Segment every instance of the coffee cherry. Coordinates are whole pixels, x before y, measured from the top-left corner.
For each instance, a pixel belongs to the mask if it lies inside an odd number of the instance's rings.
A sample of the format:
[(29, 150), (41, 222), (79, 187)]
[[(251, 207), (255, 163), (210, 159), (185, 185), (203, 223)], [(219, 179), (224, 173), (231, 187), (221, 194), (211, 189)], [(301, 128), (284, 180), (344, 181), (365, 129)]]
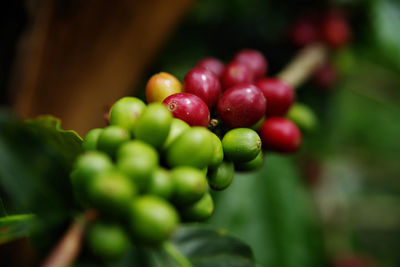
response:
[(217, 107), (217, 112), (223, 123), (224, 123), (231, 127), (250, 127), (263, 117), (265, 113), (267, 104), (264, 96), (260, 90), (256, 86), (249, 84), (241, 84), (233, 87), (224, 92), (219, 101)]
[(138, 139), (143, 141), (157, 148), (161, 147), (167, 139), (170, 129), (172, 121), (172, 115), (164, 105), (160, 103), (150, 103), (145, 109), (139, 117), (136, 122), (134, 130), (134, 136)]
[(254, 76), (254, 80), (257, 80), (264, 77), (266, 75), (267, 71), (267, 62), (265, 58), (262, 53), (256, 50), (250, 49), (244, 49), (240, 51), (235, 55), (233, 60), (236, 61), (240, 62), (249, 66), (249, 67), (252, 71)]
[(130, 227), (135, 237), (142, 242), (147, 244), (156, 245), (168, 239), (177, 227), (179, 222), (179, 216), (176, 210), (170, 203), (163, 199), (155, 196), (144, 196), (138, 198), (131, 203), (130, 216)]
[(155, 171), (154, 171), (151, 177), (148, 188), (147, 193), (149, 194), (156, 195), (163, 198), (168, 199), (171, 197), (174, 191), (174, 182), (171, 177), (169, 172), (163, 168), (159, 168)]
[(101, 222), (96, 222), (95, 224), (90, 226), (88, 230), (87, 239), (88, 244), (90, 249), (95, 256), (105, 261), (115, 260), (121, 257), (128, 249), (130, 245), (130, 241), (127, 234), (123, 229), (123, 228), (116, 224), (105, 223)]
[(202, 196), (206, 193), (207, 189), (207, 180), (205, 175), (202, 171), (192, 167), (181, 166), (172, 169), (170, 173), (172, 180), (174, 181), (175, 191), (172, 199), (174, 203), (181, 206), (188, 205), (200, 200)]
[(260, 137), (254, 130), (247, 128), (236, 128), (226, 133), (222, 140), (222, 144), (224, 152), (225, 157), (230, 160), (234, 162), (245, 162), (249, 161), (253, 159), (258, 155), (261, 150), (262, 145)]
[(336, 11), (332, 11), (325, 16), (321, 28), (321, 32), (323, 40), (329, 45), (334, 48), (339, 48), (344, 46), (348, 44), (351, 38), (352, 32), (347, 20), (344, 15)]
[(187, 73), (184, 79), (183, 84), (183, 88), (184, 92), (190, 93), (195, 95), (199, 97), (206, 103), (209, 108), (212, 108), (217, 102), (221, 92), (220, 83), (217, 75), (207, 69), (200, 67), (195, 67)]
[(210, 113), (208, 108), (204, 101), (196, 95), (188, 93), (181, 93), (168, 96), (163, 102), (167, 107), (174, 117), (183, 120), (191, 126), (200, 126), (207, 127), (210, 119)]
[(206, 168), (209, 163), (213, 153), (214, 149), (211, 132), (206, 129), (202, 127), (194, 127), (187, 130), (176, 139), (168, 148), (166, 152), (166, 159), (169, 167), (182, 166), (191, 166), (200, 169)]
[(190, 126), (184, 121), (180, 119), (174, 118), (173, 117), (170, 130), (167, 138), (163, 146), (164, 151), (165, 150), (172, 144), (174, 140), (178, 137), (184, 132), (189, 129), (190, 129)]
[(115, 125), (120, 126), (126, 129), (132, 133), (135, 124), (137, 119), (142, 112), (145, 108), (145, 103), (141, 100), (137, 98), (133, 97), (123, 97), (114, 103), (111, 108), (109, 112), (109, 120), (111, 125)]
[(200, 200), (196, 202), (189, 206), (185, 207), (181, 210), (181, 214), (183, 218), (187, 221), (192, 221), (197, 222), (204, 221), (209, 218), (212, 214), (214, 210), (214, 203), (210, 193), (207, 192)]
[(111, 156), (114, 157), (119, 147), (124, 143), (130, 140), (130, 136), (129, 132), (125, 129), (119, 126), (111, 125), (113, 126), (108, 126), (104, 128), (100, 135), (99, 134), (97, 148), (100, 150), (105, 152)]
[(262, 151), (260, 151), (258, 155), (252, 160), (245, 162), (239, 162), (235, 164), (235, 170), (242, 171), (254, 171), (262, 167), (263, 163), (264, 163), (264, 159)]
[(328, 89), (328, 90), (335, 84), (338, 75), (336, 70), (333, 65), (329, 63), (325, 63), (316, 70), (313, 75), (312, 80), (313, 82), (318, 88), (323, 89)]
[(99, 128), (95, 128), (95, 129), (90, 130), (85, 136), (82, 143), (82, 148), (84, 151), (95, 150), (97, 149), (97, 145), (98, 139), (103, 129)]
[(308, 131), (311, 131), (315, 129), (317, 123), (317, 119), (313, 111), (307, 106), (303, 104), (297, 103), (295, 103), (288, 112), (287, 117), (297, 125), (300, 129)]
[(88, 199), (91, 205), (102, 212), (109, 215), (114, 216), (121, 218), (125, 215), (128, 210), (128, 206), (130, 202), (136, 194), (137, 192), (136, 186), (125, 176), (115, 171), (109, 171), (101, 174), (91, 181), (89, 185), (88, 192)]
[(196, 65), (196, 67), (202, 67), (207, 69), (217, 75), (217, 77), (221, 77), (225, 67), (223, 63), (219, 60), (215, 58), (209, 57), (208, 57), (199, 61)]
[(86, 202), (89, 185), (93, 179), (94, 179), (101, 173), (110, 171), (113, 167), (113, 164), (109, 156), (104, 153), (97, 151), (91, 151), (83, 154), (78, 157), (74, 165), (73, 170), (71, 174), (71, 182), (78, 197), (80, 201)]
[(315, 16), (302, 16), (294, 22), (292, 27), (289, 33), (289, 36), (292, 43), (297, 46), (301, 47), (317, 42), (319, 39), (319, 31), (318, 22)]
[(263, 94), (266, 99), (268, 106), (266, 110), (266, 116), (284, 116), (287, 112), (293, 103), (295, 96), (293, 88), (280, 79), (272, 78), (263, 78), (254, 84), (261, 90)]
[(218, 191), (226, 189), (232, 182), (234, 177), (234, 166), (232, 162), (227, 162), (223, 161), (218, 167), (209, 170), (207, 177), (208, 179), (208, 183), (211, 188)]
[(292, 153), (296, 151), (300, 147), (302, 138), (301, 133), (297, 126), (289, 120), (281, 117), (273, 117), (266, 119), (259, 131), (263, 144), (267, 148), (274, 151), (285, 153)]
[(233, 61), (227, 65), (224, 70), (221, 77), (221, 82), (222, 90), (224, 91), (235, 85), (246, 83), (252, 83), (254, 79), (254, 74), (251, 68), (247, 65), (243, 63), (237, 61)]
[(148, 81), (145, 91), (146, 91), (146, 99), (147, 103), (157, 102), (161, 102), (167, 97), (173, 94), (180, 93), (182, 90), (182, 86), (179, 80), (174, 76), (168, 73), (162, 72), (152, 76)]
[(220, 138), (216, 135), (214, 133), (210, 132), (211, 136), (212, 136), (213, 152), (212, 156), (208, 165), (209, 168), (215, 168), (222, 163), (224, 155), (223, 152), (222, 144)]
[(134, 140), (126, 143), (118, 150), (117, 157), (117, 166), (119, 170), (130, 178), (138, 187), (139, 191), (145, 191), (151, 177), (153, 173), (158, 167), (159, 159), (157, 151), (151, 146), (143, 142), (138, 140)]

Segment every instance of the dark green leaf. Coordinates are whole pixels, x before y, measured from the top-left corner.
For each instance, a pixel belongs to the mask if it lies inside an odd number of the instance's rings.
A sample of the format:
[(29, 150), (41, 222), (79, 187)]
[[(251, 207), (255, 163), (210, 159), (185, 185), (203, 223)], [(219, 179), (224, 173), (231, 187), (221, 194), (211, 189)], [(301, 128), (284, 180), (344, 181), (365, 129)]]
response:
[(19, 215), (8, 216), (0, 218), (0, 245), (10, 241), (25, 237), (29, 234), (29, 230), (32, 224), (34, 216), (29, 214)]

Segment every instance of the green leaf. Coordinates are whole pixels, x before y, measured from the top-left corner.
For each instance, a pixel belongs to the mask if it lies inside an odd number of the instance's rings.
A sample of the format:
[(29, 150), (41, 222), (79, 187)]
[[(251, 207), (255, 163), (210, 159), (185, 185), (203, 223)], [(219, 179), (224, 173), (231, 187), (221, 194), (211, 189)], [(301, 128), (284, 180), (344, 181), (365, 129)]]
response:
[(254, 173), (236, 174), (232, 185), (225, 191), (216, 193), (216, 210), (209, 223), (215, 226), (227, 229), (242, 240), (248, 243), (253, 249), (257, 263), (263, 266), (297, 267), (308, 266), (324, 266), (322, 242), (315, 213), (309, 195), (300, 182), (294, 164), (290, 158), (268, 154), (262, 169)]
[(400, 35), (398, 34), (398, 30), (400, 27), (400, 2), (395, 0), (372, 0), (370, 7), (370, 20), (372, 24), (372, 31), (375, 43), (376, 43), (382, 58), (393, 66), (398, 70), (400, 70)]
[(13, 240), (28, 236), (30, 227), (31, 227), (34, 216), (30, 214), (25, 214), (23, 215), (18, 215), (8, 216), (0, 218), (0, 245)]

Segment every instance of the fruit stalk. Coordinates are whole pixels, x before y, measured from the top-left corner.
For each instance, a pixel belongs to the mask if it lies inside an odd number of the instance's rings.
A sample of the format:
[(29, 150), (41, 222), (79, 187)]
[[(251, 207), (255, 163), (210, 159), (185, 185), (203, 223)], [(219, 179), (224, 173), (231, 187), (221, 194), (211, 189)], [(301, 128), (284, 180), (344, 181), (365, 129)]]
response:
[(85, 212), (82, 216), (78, 217), (71, 225), (61, 240), (42, 264), (41, 267), (67, 267), (72, 265), (81, 250), (82, 242), (84, 235), (86, 227), (88, 223), (94, 220), (97, 216), (96, 211), (90, 210)]
[(317, 68), (321, 66), (326, 60), (328, 55), (328, 49), (325, 45), (321, 44), (313, 44), (306, 47), (299, 52), (296, 56), (277, 76), (279, 78), (283, 80), (294, 88), (296, 88), (309, 78)]

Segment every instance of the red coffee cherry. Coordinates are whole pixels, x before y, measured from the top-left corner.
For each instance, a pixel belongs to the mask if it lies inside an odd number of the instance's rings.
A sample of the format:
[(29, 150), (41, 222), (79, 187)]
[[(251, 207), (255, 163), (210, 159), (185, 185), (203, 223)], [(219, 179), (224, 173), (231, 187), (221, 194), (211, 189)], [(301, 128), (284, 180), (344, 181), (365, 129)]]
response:
[(251, 49), (245, 49), (241, 50), (235, 55), (233, 60), (248, 65), (253, 72), (254, 76), (254, 80), (257, 80), (262, 78), (266, 75), (267, 71), (267, 61), (266, 59), (261, 52)]
[(223, 63), (219, 60), (215, 58), (209, 57), (207, 57), (197, 62), (196, 67), (203, 67), (209, 70), (215, 74), (219, 77), (221, 77), (225, 67)]
[(230, 88), (224, 92), (217, 104), (217, 112), (223, 123), (235, 128), (240, 127), (250, 127), (263, 117), (265, 113), (266, 105), (266, 101), (261, 91), (256, 86), (249, 84), (242, 84)]
[(222, 74), (221, 79), (222, 91), (226, 90), (231, 87), (239, 84), (250, 83), (252, 83), (254, 74), (253, 73), (249, 66), (243, 63), (241, 63), (237, 61), (231, 61), (225, 68), (223, 73)]
[(207, 106), (202, 99), (197, 96), (193, 94), (187, 93), (178, 93), (170, 96), (166, 98), (163, 102), (167, 107), (170, 112), (172, 113), (175, 118), (179, 118), (187, 123), (191, 126), (200, 126), (207, 127), (210, 119), (210, 114), (209, 110)]
[(216, 104), (221, 93), (220, 83), (217, 75), (205, 68), (201, 67), (195, 67), (187, 73), (184, 79), (183, 84), (183, 88), (184, 92), (187, 92), (196, 95), (202, 99), (206, 103), (209, 108), (211, 108)]
[(280, 79), (272, 78), (265, 78), (260, 80), (255, 84), (262, 92), (267, 101), (268, 107), (266, 110), (266, 116), (284, 116), (292, 105), (294, 101), (295, 96), (293, 88)]
[(324, 41), (333, 48), (337, 48), (342, 47), (348, 44), (351, 38), (352, 32), (347, 20), (343, 14), (337, 11), (332, 11), (325, 16), (321, 26), (321, 34)]
[(301, 133), (297, 126), (294, 123), (287, 119), (282, 117), (272, 117), (265, 120), (265, 121), (259, 130), (259, 133), (262, 140), (263, 145), (268, 149), (278, 152), (285, 153), (293, 153), (300, 147), (302, 139)]

